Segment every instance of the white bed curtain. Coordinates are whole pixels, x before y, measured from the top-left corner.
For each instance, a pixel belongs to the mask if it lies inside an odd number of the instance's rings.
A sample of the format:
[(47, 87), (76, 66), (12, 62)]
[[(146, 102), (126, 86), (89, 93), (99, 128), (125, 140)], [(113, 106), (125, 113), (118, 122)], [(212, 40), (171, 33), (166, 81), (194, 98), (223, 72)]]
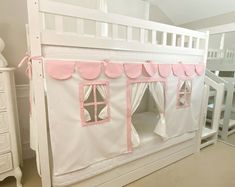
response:
[[(84, 102), (88, 99), (92, 90), (92, 85), (88, 85), (84, 86)], [(90, 113), (87, 111), (88, 110), (84, 108), (84, 118), (86, 122), (90, 121), (91, 119)]]
[(192, 87), (191, 81), (190, 80), (186, 80), (186, 91), (189, 92), (191, 91)]
[(35, 151), (36, 155), (36, 159), (37, 169), (39, 176), (41, 176), (41, 168), (39, 155), (39, 151), (38, 134), (38, 126), (36, 116), (36, 112), (34, 98), (34, 86), (37, 85), (32, 83), (34, 83), (33, 80), (30, 80), (30, 108), (31, 112), (30, 119), (30, 148)]
[[(146, 89), (147, 89), (148, 85), (148, 83), (135, 83), (131, 85), (131, 105), (132, 103), (131, 110), (132, 108), (131, 114), (133, 115), (134, 111), (135, 112), (139, 105), (144, 94)], [(132, 136), (131, 135), (133, 147), (135, 147), (139, 146), (140, 142), (140, 139), (138, 134), (136, 130), (133, 125), (134, 124), (131, 124)]]
[[(104, 85), (97, 85), (97, 89), (102, 97), (103, 99), (104, 101), (107, 96), (107, 93), (106, 86)], [(108, 106), (106, 105), (100, 112), (98, 115), (99, 118), (102, 119), (106, 119), (108, 116)]]
[(161, 82), (153, 82), (149, 83), (149, 90), (153, 97), (155, 101), (160, 114), (160, 119), (158, 121), (154, 130), (154, 132), (162, 137), (163, 139), (167, 139), (166, 128), (166, 123), (164, 109), (165, 111), (165, 96), (164, 88)]

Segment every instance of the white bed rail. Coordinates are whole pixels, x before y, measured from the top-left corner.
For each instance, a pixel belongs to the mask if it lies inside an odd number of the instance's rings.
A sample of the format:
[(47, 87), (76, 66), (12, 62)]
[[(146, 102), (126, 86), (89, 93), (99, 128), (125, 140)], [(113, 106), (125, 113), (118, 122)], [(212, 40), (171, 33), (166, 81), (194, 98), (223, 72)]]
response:
[[(39, 6), (41, 24), (41, 40), (42, 44), (47, 45), (83, 47), (96, 48), (98, 43), (101, 49), (108, 49), (141, 51), (144, 52), (160, 52), (167, 51), (172, 48), (176, 52), (182, 52), (197, 55), (202, 55), (206, 45), (207, 33), (200, 32), (163, 24), (114, 14), (106, 13), (97, 10), (84, 8), (72, 5), (61, 3), (53, 2), (46, 0), (41, 0)], [(74, 26), (68, 31), (65, 27), (69, 23)]]
[(208, 60), (231, 60), (229, 61), (235, 60), (235, 50), (233, 49), (227, 49), (223, 50), (215, 49), (208, 49)]
[(215, 49), (208, 49), (208, 60), (223, 59), (224, 57), (224, 51), (223, 50)]

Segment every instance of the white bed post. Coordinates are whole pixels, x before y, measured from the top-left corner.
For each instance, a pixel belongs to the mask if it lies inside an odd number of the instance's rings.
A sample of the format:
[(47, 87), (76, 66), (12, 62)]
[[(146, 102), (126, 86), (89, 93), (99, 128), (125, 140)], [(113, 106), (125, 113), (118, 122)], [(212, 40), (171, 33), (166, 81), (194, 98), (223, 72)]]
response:
[[(204, 87), (203, 96), (201, 103), (201, 107), (200, 116), (198, 124), (199, 129), (196, 134), (196, 152), (200, 152), (201, 140), (202, 131), (205, 121), (206, 118), (205, 113), (207, 111), (208, 99), (208, 92), (209, 94), (208, 88), (209, 90), (208, 86), (205, 85)], [(207, 31), (206, 34), (206, 36), (204, 48), (205, 49), (204, 53), (203, 64), (206, 66), (208, 50), (209, 40), (209, 31)], [(201, 46), (197, 45), (198, 48)], [(206, 106), (206, 111), (205, 108), (205, 104)]]
[[(100, 36), (105, 37), (109, 36), (108, 35), (108, 24), (106, 23), (97, 23), (97, 27), (99, 28), (96, 28), (100, 31), (97, 33), (100, 33)], [(99, 10), (105, 13), (109, 12), (108, 11), (107, 2), (107, 0), (97, 0), (98, 8), (97, 6), (98, 10)]]
[(197, 139), (196, 152), (200, 152), (201, 144), (201, 142), (202, 132), (206, 121), (207, 109), (209, 97), (209, 86), (205, 84), (204, 86), (203, 95), (201, 106), (199, 125), (199, 128), (197, 134), (196, 133)]
[[(33, 84), (36, 84), (34, 92), (35, 102), (35, 108), (36, 114), (34, 114), (36, 117), (38, 128), (38, 140), (39, 158), (41, 166), (41, 178), (43, 187), (51, 187), (51, 175), (49, 157), (49, 152), (48, 135), (47, 126), (46, 107), (44, 87), (43, 72), (43, 65), (41, 60), (32, 60), (32, 67), (33, 73), (32, 71), (33, 79), (32, 77)], [(27, 0), (28, 11), (29, 27), (29, 37), (31, 52), (31, 56), (41, 56), (41, 42), (40, 33), (39, 20), (40, 16), (39, 13), (39, 5), (38, 0)]]
[(228, 137), (229, 126), (230, 120), (232, 109), (233, 98), (234, 92), (234, 84), (233, 80), (228, 80), (228, 84), (226, 86), (227, 92), (225, 104), (226, 107), (225, 110), (223, 123), (221, 135), (221, 139), (226, 141)]

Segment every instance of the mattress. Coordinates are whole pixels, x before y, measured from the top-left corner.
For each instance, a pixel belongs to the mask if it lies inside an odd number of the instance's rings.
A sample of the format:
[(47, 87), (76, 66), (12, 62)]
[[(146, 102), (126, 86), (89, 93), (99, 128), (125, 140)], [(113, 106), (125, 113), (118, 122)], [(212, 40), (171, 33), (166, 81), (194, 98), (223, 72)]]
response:
[(135, 113), (132, 117), (132, 121), (133, 125), (135, 128), (138, 134), (140, 139), (140, 143), (144, 143), (152, 140), (153, 139), (158, 138), (158, 134), (157, 136), (154, 132), (154, 130), (159, 119), (159, 115), (157, 113), (151, 112), (143, 112), (141, 113)]

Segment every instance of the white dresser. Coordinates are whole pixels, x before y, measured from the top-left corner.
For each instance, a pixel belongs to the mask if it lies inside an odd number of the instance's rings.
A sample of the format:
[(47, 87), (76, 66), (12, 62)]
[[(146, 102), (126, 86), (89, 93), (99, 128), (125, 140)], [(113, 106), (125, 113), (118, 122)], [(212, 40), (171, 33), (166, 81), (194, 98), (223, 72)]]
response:
[(16, 98), (15, 88), (14, 75), (14, 68), (0, 68), (0, 181), (4, 180), (7, 176), (15, 176), (16, 180), (17, 187), (22, 187), (21, 182), (22, 173), (19, 166), (22, 161), (21, 146), (19, 130), (19, 126), (17, 109)]

